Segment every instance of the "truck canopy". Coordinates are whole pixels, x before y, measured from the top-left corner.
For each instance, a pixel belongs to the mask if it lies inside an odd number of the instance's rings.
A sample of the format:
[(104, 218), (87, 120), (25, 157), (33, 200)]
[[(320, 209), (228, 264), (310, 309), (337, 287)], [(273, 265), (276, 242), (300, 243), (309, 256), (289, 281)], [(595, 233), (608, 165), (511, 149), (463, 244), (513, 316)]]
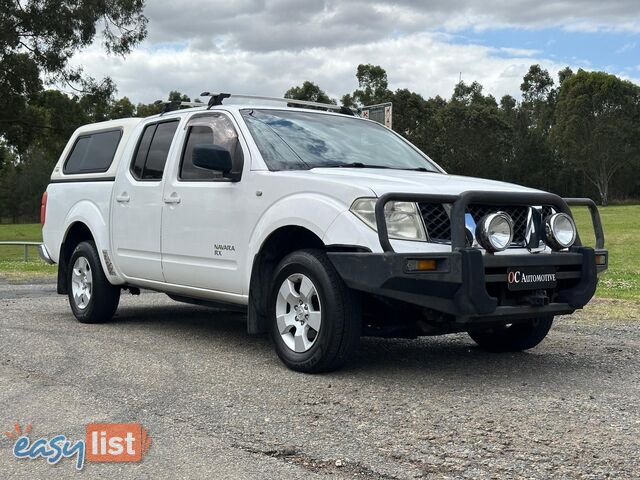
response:
[(70, 181), (85, 181), (96, 179), (113, 178), (124, 150), (134, 130), (144, 119), (140, 118), (125, 118), (81, 126), (73, 133), (65, 147), (51, 175), (51, 182)]

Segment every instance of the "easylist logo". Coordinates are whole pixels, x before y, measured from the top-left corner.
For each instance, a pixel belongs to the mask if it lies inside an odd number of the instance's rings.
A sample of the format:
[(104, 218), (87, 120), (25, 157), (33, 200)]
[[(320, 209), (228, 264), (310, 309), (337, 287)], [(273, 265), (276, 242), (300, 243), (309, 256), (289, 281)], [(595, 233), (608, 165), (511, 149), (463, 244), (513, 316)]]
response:
[(13, 453), (17, 459), (45, 459), (48, 464), (54, 465), (63, 459), (76, 457), (76, 470), (82, 470), (86, 461), (91, 462), (139, 462), (148, 451), (151, 443), (151, 438), (141, 424), (136, 423), (126, 424), (102, 424), (92, 423), (86, 425), (86, 438), (78, 440), (69, 439), (63, 434), (34, 439), (30, 437), (32, 430), (30, 423), (23, 430), (17, 422), (12, 431), (5, 432), (6, 436), (14, 440)]
[(545, 283), (554, 282), (556, 281), (556, 273), (525, 274), (520, 271), (513, 271), (508, 273), (508, 283), (511, 284)]

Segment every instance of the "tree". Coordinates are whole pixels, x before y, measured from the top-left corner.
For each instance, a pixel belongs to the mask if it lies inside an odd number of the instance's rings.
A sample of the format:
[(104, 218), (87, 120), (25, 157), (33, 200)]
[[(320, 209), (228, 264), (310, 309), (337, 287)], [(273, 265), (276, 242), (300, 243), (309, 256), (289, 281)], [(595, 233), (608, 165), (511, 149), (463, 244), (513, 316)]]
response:
[(615, 174), (624, 167), (632, 165), (632, 171), (637, 168), (640, 155), (640, 87), (632, 83), (603, 72), (588, 72), (581, 70), (564, 80), (560, 89), (556, 113), (556, 123), (553, 134), (553, 140), (565, 159), (575, 170), (583, 172), (587, 179), (597, 188), (602, 204), (607, 205), (609, 201), (610, 184)]
[(544, 101), (547, 99), (553, 88), (553, 81), (547, 70), (542, 69), (540, 65), (536, 64), (530, 66), (528, 73), (523, 77), (523, 81), (520, 88), (523, 93), (523, 100), (526, 102), (537, 101)]
[(425, 100), (420, 94), (404, 89), (399, 89), (392, 94), (390, 99), (393, 103), (393, 130), (400, 134), (419, 148), (430, 155), (439, 156), (440, 151), (439, 144), (440, 132), (439, 111), (446, 102), (440, 96), (433, 99)]
[(138, 103), (136, 107), (135, 114), (136, 117), (147, 117), (153, 115), (159, 114), (163, 108), (163, 104), (160, 102), (157, 103), (155, 102), (150, 104), (146, 104)]
[[(42, 84), (37, 65), (25, 54), (16, 52), (6, 51), (0, 54), (0, 135), (11, 145), (22, 151), (28, 146), (37, 130), (32, 127), (38, 123), (38, 119), (34, 118), (35, 112), (30, 108), (28, 101), (42, 89)], [(0, 39), (5, 34), (1, 32)], [(0, 45), (6, 42), (0, 41)]]
[(506, 115), (511, 116), (516, 112), (517, 108), (517, 101), (513, 96), (509, 95), (504, 95), (500, 101), (500, 107)]
[(559, 81), (560, 85), (567, 79), (573, 76), (574, 74), (573, 70), (568, 66), (558, 72)]
[(88, 115), (88, 123), (105, 121), (111, 118), (110, 115), (115, 92), (116, 92), (116, 86), (110, 78), (105, 78), (101, 84), (90, 85), (84, 93), (79, 99), (80, 105), (83, 111)]
[(40, 198), (47, 185), (52, 170), (74, 130), (81, 125), (108, 119), (112, 108), (112, 96), (104, 94), (107, 89), (103, 88), (80, 95), (71, 95), (55, 90), (44, 90), (34, 95), (29, 104), (29, 111), (33, 113), (30, 128), (33, 133), (28, 144), (23, 147), (5, 146), (5, 161), (0, 173), (0, 217), (10, 216), (13, 221), (26, 220), (32, 221), (37, 220)]
[(468, 85), (464, 82), (460, 81), (454, 88), (454, 91), (452, 97), (452, 101), (460, 102), (467, 106), (484, 104), (489, 105), (497, 105), (494, 97), (490, 95), (484, 97), (482, 85), (475, 81)]
[(427, 107), (427, 102), (419, 93), (412, 92), (407, 89), (399, 89), (393, 95), (393, 107), (395, 111), (395, 119), (394, 130), (413, 142), (419, 141), (423, 133), (424, 124)]
[(144, 0), (61, 0), (56, 2), (36, 0), (19, 0), (13, 2), (5, 1), (0, 8), (0, 134), (12, 145), (23, 151), (27, 148), (37, 131), (30, 126), (38, 121), (30, 103), (43, 87), (42, 79), (48, 81), (63, 82), (73, 88), (95, 92), (97, 84), (91, 78), (83, 78), (81, 69), (73, 69), (68, 66), (69, 60), (78, 50), (91, 44), (100, 28), (106, 51), (123, 56), (145, 37), (147, 20), (142, 13)]
[(68, 69), (68, 61), (78, 50), (91, 44), (96, 36), (98, 24), (102, 27), (102, 36), (104, 45), (108, 52), (120, 55), (126, 54), (145, 37), (147, 20), (142, 13), (144, 0), (62, 0), (53, 2), (34, 0), (19, 0), (14, 2), (3, 2), (0, 18), (0, 46), (2, 47), (0, 77), (10, 79), (11, 67), (14, 61), (34, 67), (40, 73), (51, 75), (58, 80), (77, 81), (80, 71)]
[(323, 103), (327, 103), (336, 104), (336, 101), (328, 96), (318, 85), (310, 81), (304, 81), (302, 86), (298, 86), (292, 87), (285, 92), (284, 97), (285, 98)]
[(382, 67), (370, 64), (361, 64), (357, 66), (356, 76), (359, 87), (351, 95), (347, 94), (342, 99), (343, 105), (348, 107), (372, 105), (389, 101), (392, 93), (388, 88), (387, 72)]
[[(51, 89), (39, 93), (34, 99), (32, 104), (40, 113), (43, 127), (29, 147), (37, 145), (38, 149), (47, 153), (50, 163), (50, 171), (71, 135), (76, 128), (91, 121), (90, 113), (83, 108), (92, 102), (82, 102), (78, 96), (71, 96), (56, 90)], [(26, 154), (20, 159), (25, 162), (30, 161), (30, 156)]]
[(136, 107), (130, 100), (127, 96), (122, 98), (115, 101), (111, 107), (110, 112), (110, 118), (113, 119), (133, 117), (134, 116)]
[[(156, 101), (149, 104), (138, 103), (135, 113), (135, 117), (146, 117), (158, 114), (162, 112), (165, 106), (164, 102), (160, 101)], [(168, 95), (167, 102), (190, 102), (190, 97), (178, 91), (170, 91)], [(200, 100), (196, 98), (195, 102), (200, 102)]]
[[(505, 118), (512, 128), (512, 139), (513, 151), (507, 166), (506, 179), (533, 187), (562, 193), (562, 185), (557, 181), (562, 165), (550, 143), (549, 139), (554, 117), (556, 93), (553, 80), (547, 70), (543, 69), (538, 65), (531, 65), (521, 84), (522, 100), (518, 106), (511, 108), (508, 103), (501, 105)], [(554, 171), (557, 175), (549, 175), (550, 171)]]
[(493, 96), (483, 94), (481, 85), (474, 81), (470, 86), (461, 81), (455, 88), (452, 98), (439, 112), (441, 133), (440, 138), (442, 153), (440, 160), (443, 167), (452, 173), (498, 179), (504, 179), (504, 167), (512, 149), (512, 131), (499, 108)]
[(531, 66), (527, 74), (523, 77), (523, 81), (520, 87), (522, 94), (522, 103), (521, 108), (528, 117), (528, 127), (534, 129), (538, 130), (537, 135), (547, 136), (553, 120), (553, 112), (555, 108), (555, 99), (557, 92), (554, 86), (554, 82), (548, 71), (543, 69), (537, 64)]
[(191, 102), (190, 97), (185, 94), (180, 93), (182, 92), (177, 91), (173, 90), (175, 91), (170, 91), (170, 92), (168, 96), (168, 101), (171, 102)]

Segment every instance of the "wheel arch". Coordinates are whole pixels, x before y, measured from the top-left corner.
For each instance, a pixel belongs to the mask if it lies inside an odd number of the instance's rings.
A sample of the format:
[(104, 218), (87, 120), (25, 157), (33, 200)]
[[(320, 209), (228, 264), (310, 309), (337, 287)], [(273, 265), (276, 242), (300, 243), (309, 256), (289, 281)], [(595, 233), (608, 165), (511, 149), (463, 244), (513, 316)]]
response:
[[(270, 281), (277, 265), (285, 256), (297, 250), (310, 248), (328, 251), (331, 247), (326, 246), (318, 234), (303, 226), (297, 225), (287, 225), (276, 228), (265, 239), (253, 259), (249, 284), (248, 317), (248, 332), (252, 334), (265, 333), (268, 327), (267, 322), (267, 299), (271, 285)], [(342, 251), (350, 247), (340, 246)]]
[(60, 248), (58, 265), (57, 290), (58, 294), (67, 294), (68, 290), (66, 280), (71, 255), (78, 244), (84, 241), (96, 241), (92, 231), (83, 221), (78, 220), (69, 224), (63, 236)]
[(57, 289), (58, 293), (63, 294), (67, 293), (66, 279), (69, 261), (74, 250), (78, 244), (84, 241), (91, 241), (95, 244), (100, 262), (107, 278), (113, 281), (113, 266), (105, 257), (108, 247), (107, 226), (97, 206), (86, 202), (82, 206), (78, 204), (70, 212), (67, 227), (62, 237), (59, 254), (58, 266)]

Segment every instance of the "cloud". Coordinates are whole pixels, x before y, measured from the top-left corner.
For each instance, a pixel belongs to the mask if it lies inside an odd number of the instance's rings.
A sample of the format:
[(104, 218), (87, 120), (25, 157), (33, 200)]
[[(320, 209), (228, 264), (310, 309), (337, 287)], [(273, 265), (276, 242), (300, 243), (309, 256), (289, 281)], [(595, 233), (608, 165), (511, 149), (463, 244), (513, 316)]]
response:
[(521, 57), (532, 57), (541, 55), (542, 53), (540, 50), (534, 49), (510, 48), (508, 47), (504, 47), (499, 49), (499, 51), (514, 57), (520, 56)]
[(368, 0), (237, 0), (232, 2), (217, 0), (183, 0), (179, 2), (149, 2), (146, 12), (150, 19), (150, 38), (151, 42), (189, 38), (199, 43), (204, 39), (218, 38), (227, 48), (251, 51), (302, 50), (312, 47), (330, 47), (365, 43), (389, 36), (403, 35), (428, 30), (460, 31), (467, 29), (483, 30), (501, 28), (559, 28), (571, 31), (623, 31), (640, 32), (640, 19), (637, 0), (556, 0), (533, 2), (529, 0), (485, 0), (481, 2), (474, 0), (398, 0), (392, 1)]
[[(124, 59), (105, 55), (98, 43), (74, 57), (73, 63), (84, 67), (86, 72), (96, 77), (111, 76), (118, 86), (120, 95), (127, 95), (135, 102), (147, 102), (166, 97), (168, 90), (179, 90), (194, 96), (204, 90), (281, 95), (292, 86), (311, 79), (336, 98), (356, 88), (355, 69), (359, 63), (377, 63), (387, 69), (391, 88), (408, 88), (427, 96), (449, 96), (461, 73), (464, 81), (477, 80), (497, 98), (507, 93), (518, 97), (522, 77), (532, 63), (539, 63), (553, 73), (567, 65), (550, 54), (516, 45), (497, 48), (491, 46), (456, 42), (457, 32), (509, 28), (532, 29), (553, 27), (566, 30), (640, 32), (640, 22), (636, 0), (573, 0), (534, 2), (527, 0), (483, 0), (382, 1), (376, 0), (183, 0), (179, 2), (149, 1), (144, 11), (149, 18), (149, 36), (145, 42)], [(573, 66), (587, 63), (575, 61), (568, 62)]]
[(614, 52), (617, 54), (621, 54), (628, 51), (633, 50), (635, 49), (637, 45), (636, 42), (628, 42)]
[(75, 61), (97, 77), (109, 75), (116, 80), (120, 94), (129, 96), (132, 100), (146, 102), (166, 97), (168, 91), (176, 89), (195, 97), (203, 90), (261, 94), (280, 96), (291, 86), (301, 84), (305, 79), (314, 81), (336, 98), (356, 88), (355, 69), (359, 63), (381, 64), (388, 72), (391, 89), (409, 88), (426, 96), (442, 95), (449, 96), (461, 73), (464, 81), (477, 80), (484, 85), (487, 91), (499, 97), (504, 94), (518, 95), (518, 86), (531, 63), (540, 63), (554, 73), (564, 66), (547, 60), (533, 57), (533, 52), (513, 50), (506, 56), (500, 50), (485, 46), (452, 44), (443, 35), (431, 33), (416, 33), (409, 35), (348, 46), (309, 48), (302, 52), (286, 51), (258, 52), (204, 50), (188, 47), (183, 49), (165, 48), (144, 48), (136, 50), (125, 59), (107, 56), (99, 47), (93, 47), (76, 57)]

